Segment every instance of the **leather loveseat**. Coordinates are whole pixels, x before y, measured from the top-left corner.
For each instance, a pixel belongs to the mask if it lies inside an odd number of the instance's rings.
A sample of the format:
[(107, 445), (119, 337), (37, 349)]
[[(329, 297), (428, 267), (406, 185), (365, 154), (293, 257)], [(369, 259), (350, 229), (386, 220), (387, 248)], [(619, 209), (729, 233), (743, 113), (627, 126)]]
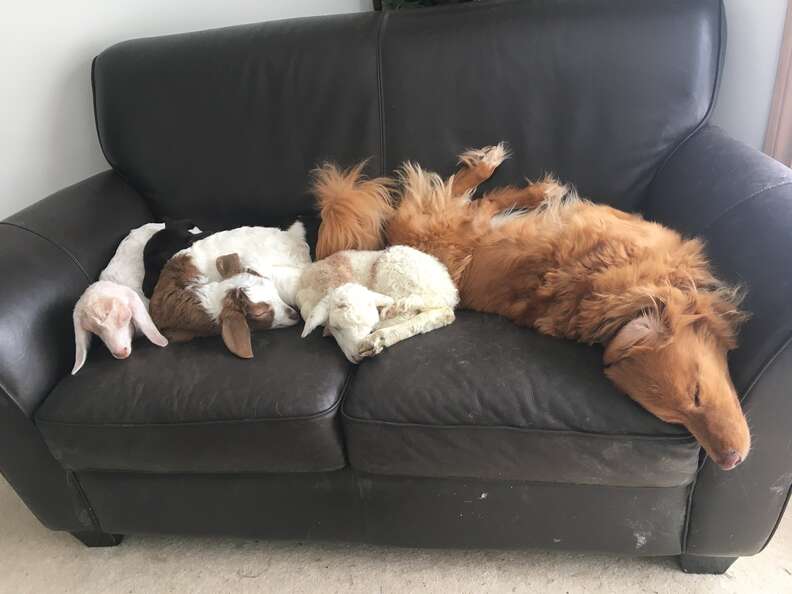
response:
[[(44, 526), (73, 533), (88, 545), (114, 545), (124, 533), (196, 533), (296, 539), (331, 539), (432, 547), (523, 547), (585, 550), (640, 555), (679, 555), (686, 571), (723, 572), (737, 556), (759, 553), (771, 537), (789, 495), (792, 478), (792, 345), (792, 171), (708, 125), (722, 71), (726, 36), (720, 0), (491, 0), (446, 8), (280, 21), (118, 43), (97, 56), (91, 71), (100, 144), (112, 169), (66, 188), (0, 223), (0, 469)], [(713, 264), (722, 276), (748, 287), (747, 309), (754, 313), (729, 364), (756, 439), (752, 454), (738, 469), (726, 473), (708, 460), (685, 429), (659, 421), (614, 388), (601, 371), (601, 349), (539, 335), (494, 316), (462, 311), (452, 326), (405, 342), (356, 367), (348, 364), (331, 338), (299, 338), (299, 327), (254, 335), (255, 360), (234, 359), (215, 337), (160, 349), (140, 340), (127, 361), (116, 361), (96, 340), (84, 370), (69, 376), (74, 352), (70, 310), (131, 228), (167, 217), (188, 217), (204, 228), (226, 228), (244, 224), (284, 225), (301, 216), (315, 238), (316, 217), (307, 185), (308, 171), (325, 158), (349, 165), (369, 156), (368, 173), (387, 174), (407, 158), (449, 174), (461, 149), (508, 140), (514, 156), (498, 169), (490, 188), (553, 171), (589, 196), (706, 239)]]

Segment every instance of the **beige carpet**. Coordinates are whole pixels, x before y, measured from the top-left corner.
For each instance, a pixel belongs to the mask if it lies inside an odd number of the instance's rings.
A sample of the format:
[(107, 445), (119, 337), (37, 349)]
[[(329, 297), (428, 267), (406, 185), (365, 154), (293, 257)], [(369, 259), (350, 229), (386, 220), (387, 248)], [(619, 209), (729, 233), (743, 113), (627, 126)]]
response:
[(65, 533), (53, 533), (41, 527), (8, 486), (0, 479), (0, 592), (11, 594), (77, 593), (81, 594), (240, 593), (336, 592), (369, 594), (422, 592), (445, 593), (622, 593), (792, 593), (792, 514), (788, 515), (769, 547), (757, 557), (740, 559), (724, 576), (692, 576), (681, 573), (672, 558), (636, 559), (601, 555), (515, 551), (471, 551), (419, 550), (336, 544), (299, 544), (220, 538), (196, 538), (145, 536), (127, 537), (118, 548), (87, 549)]

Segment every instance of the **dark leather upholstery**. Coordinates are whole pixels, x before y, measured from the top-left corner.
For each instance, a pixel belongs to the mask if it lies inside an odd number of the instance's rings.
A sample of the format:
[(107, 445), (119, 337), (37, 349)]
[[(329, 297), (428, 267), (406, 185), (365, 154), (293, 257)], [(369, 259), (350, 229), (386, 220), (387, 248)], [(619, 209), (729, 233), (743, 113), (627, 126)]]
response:
[(392, 347), (376, 358), (361, 364), (344, 402), (344, 423), (351, 463), (355, 468), (372, 473), (438, 477), (472, 477), (494, 479), (633, 486), (675, 486), (689, 483), (696, 474), (699, 447), (682, 429), (659, 421), (613, 387), (601, 372), (601, 350), (536, 334), (497, 316), (461, 311), (453, 325)]
[(271, 224), (273, 219), (314, 211), (308, 192), (308, 172), (323, 160), (331, 159), (350, 164), (374, 155), (371, 170), (379, 171), (380, 132), (376, 46), (380, 19), (372, 13), (313, 19), (279, 21), (187, 34), (129, 41), (111, 47), (96, 58), (93, 71), (96, 116), (100, 140), (107, 160), (145, 195), (158, 217), (191, 218), (200, 226), (230, 227), (241, 224)]
[(777, 162), (728, 137), (721, 129), (706, 126), (673, 155), (654, 183), (644, 208), (648, 215), (685, 232), (704, 237), (713, 263), (723, 277), (742, 284), (748, 289), (744, 307), (753, 316), (741, 331), (739, 348), (730, 357), (730, 369), (754, 434), (752, 454), (734, 472), (724, 473), (709, 461), (705, 464), (695, 485), (687, 547), (692, 554), (730, 556), (756, 553), (765, 546), (788, 499), (792, 483), (792, 442), (789, 438), (789, 420), (792, 416), (792, 400), (789, 393), (792, 376), (792, 232), (792, 171)]
[(0, 223), (0, 269), (3, 279), (0, 289), (0, 470), (31, 509), (44, 524), (54, 529), (83, 530), (94, 528), (90, 514), (82, 503), (80, 493), (69, 484), (69, 476), (51, 455), (30, 417), (60, 379), (67, 374), (74, 362), (74, 342), (71, 313), (74, 303), (99, 269), (113, 253), (118, 241), (130, 228), (146, 222), (146, 208), (139, 197), (114, 174), (109, 171), (67, 188)]
[(336, 414), (347, 379), (349, 365), (336, 345), (316, 335), (302, 340), (296, 328), (253, 333), (254, 360), (241, 360), (227, 351), (218, 336), (160, 348), (139, 340), (131, 358), (119, 363), (102, 347), (93, 348), (86, 366), (77, 375), (64, 378), (36, 413), (36, 421), (55, 457), (71, 470), (125, 470), (155, 472), (299, 472), (333, 470), (346, 464)]
[[(428, 546), (522, 546), (613, 551), (634, 554), (688, 554), (686, 567), (726, 567), (724, 559), (761, 550), (772, 533), (790, 491), (790, 386), (792, 173), (705, 124), (717, 90), (724, 43), (721, 0), (492, 0), (448, 8), (285, 21), (120, 43), (96, 57), (93, 72), (97, 124), (102, 147), (116, 173), (107, 172), (65, 190), (0, 224), (0, 413), (0, 470), (46, 526), (77, 532), (85, 542), (117, 542), (103, 532), (200, 532), (302, 538), (340, 538)], [(491, 317), (462, 313), (455, 325), (397, 346), (352, 372), (330, 339), (298, 340), (296, 329), (257, 334), (255, 361), (234, 360), (214, 338), (160, 350), (141, 341), (129, 361), (117, 362), (98, 346), (78, 377), (66, 377), (74, 353), (68, 312), (81, 291), (98, 273), (128, 229), (163, 216), (189, 217), (208, 230), (244, 224), (286, 225), (301, 214), (316, 228), (306, 173), (322, 158), (349, 164), (371, 155), (368, 173), (388, 172), (406, 157), (448, 173), (460, 149), (508, 139), (514, 154), (489, 184), (511, 183), (550, 170), (577, 184), (583, 193), (707, 239), (712, 260), (724, 277), (746, 284), (752, 318), (730, 363), (755, 435), (754, 451), (740, 468), (725, 474), (705, 459), (696, 473), (697, 447), (682, 429), (662, 424), (615, 390), (601, 375), (599, 349), (544, 338)]]

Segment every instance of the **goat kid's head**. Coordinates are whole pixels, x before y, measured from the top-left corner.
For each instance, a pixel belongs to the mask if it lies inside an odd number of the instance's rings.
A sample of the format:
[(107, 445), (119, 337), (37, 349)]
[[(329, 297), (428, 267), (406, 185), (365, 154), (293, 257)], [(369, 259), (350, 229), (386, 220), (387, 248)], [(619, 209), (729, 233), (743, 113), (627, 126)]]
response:
[(299, 320), (299, 314), (281, 299), (274, 283), (270, 278), (244, 272), (236, 278), (245, 282), (240, 286), (228, 290), (224, 298), (218, 320), (223, 341), (231, 352), (242, 358), (253, 358), (251, 330), (262, 330), (295, 326)]
[(167, 339), (160, 334), (150, 317), (145, 305), (139, 295), (129, 288), (104, 281), (91, 285), (75, 308), (73, 315), (75, 338), (75, 363), (71, 374), (76, 374), (84, 364), (86, 360), (92, 333), (97, 335), (116, 359), (126, 359), (132, 353), (132, 342), (137, 327), (153, 344), (163, 347), (168, 344)]
[(347, 283), (329, 291), (315, 307), (307, 318), (301, 337), (307, 337), (318, 325), (324, 325), (324, 336), (332, 335), (350, 362), (357, 363), (361, 360), (359, 353), (362, 341), (374, 330), (380, 320), (380, 310), (394, 303), (391, 297), (372, 291), (362, 285), (354, 283)]

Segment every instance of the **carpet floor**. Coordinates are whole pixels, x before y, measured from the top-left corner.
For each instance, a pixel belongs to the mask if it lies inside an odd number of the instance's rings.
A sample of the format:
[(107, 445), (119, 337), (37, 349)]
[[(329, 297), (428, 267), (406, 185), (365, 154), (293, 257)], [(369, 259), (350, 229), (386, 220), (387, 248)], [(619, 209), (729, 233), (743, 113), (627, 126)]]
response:
[(724, 576), (697, 576), (682, 574), (673, 558), (627, 558), (590, 554), (524, 551), (466, 551), (406, 549), (357, 545), (258, 541), (227, 538), (128, 536), (118, 548), (87, 549), (67, 534), (50, 532), (37, 522), (6, 483), (0, 479), (0, 592), (11, 594), (73, 593), (77, 594), (242, 593), (414, 593), (609, 593), (746, 593), (779, 594), (792, 593), (792, 513), (787, 515), (770, 545), (758, 556), (738, 560)]

